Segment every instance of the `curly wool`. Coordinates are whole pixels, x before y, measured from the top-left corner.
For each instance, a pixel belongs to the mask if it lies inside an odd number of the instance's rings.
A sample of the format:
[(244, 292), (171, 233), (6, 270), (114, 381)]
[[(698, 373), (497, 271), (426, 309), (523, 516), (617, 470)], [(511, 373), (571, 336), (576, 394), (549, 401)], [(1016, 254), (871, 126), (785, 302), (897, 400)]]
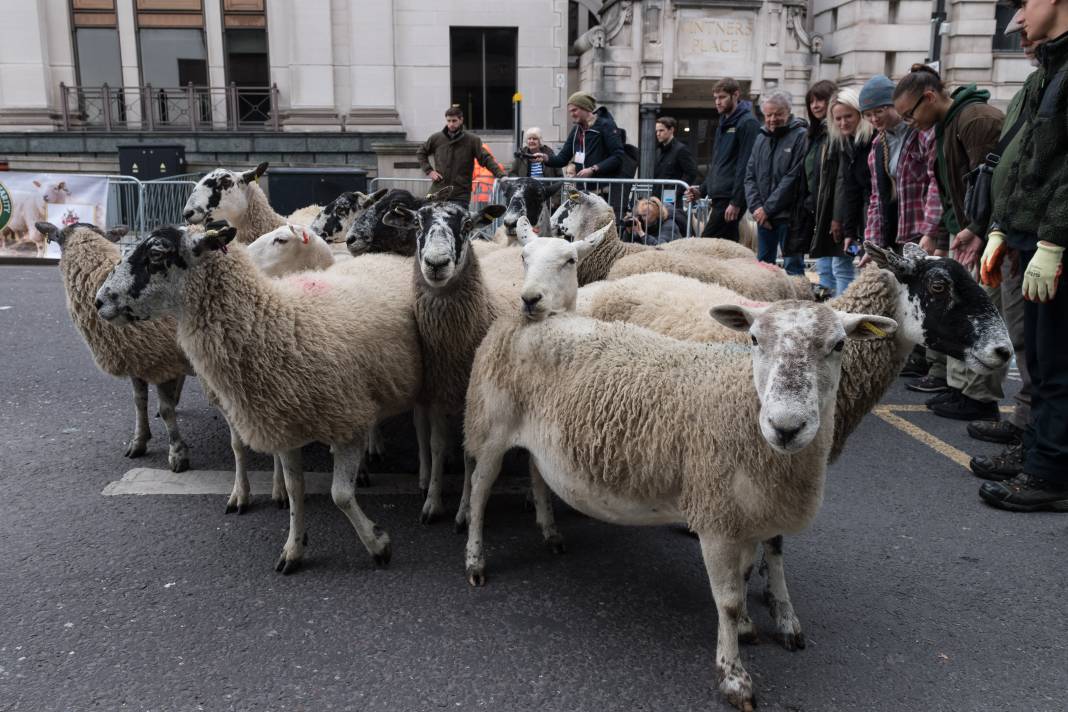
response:
[[(607, 279), (611, 270), (617, 261), (629, 255), (651, 251), (653, 247), (638, 243), (624, 243), (619, 239), (617, 229), (614, 224), (597, 247), (579, 263), (577, 273), (579, 286)], [(592, 234), (605, 225), (601, 224), (588, 234)]]
[(262, 190), (256, 182), (250, 182), (246, 187), (247, 209), (239, 219), (230, 222), (237, 230), (236, 241), (243, 244), (249, 244), (264, 234), (286, 224), (286, 219), (274, 211)]
[[(744, 297), (726, 288), (671, 274), (649, 273), (580, 288), (577, 304), (577, 312), (602, 320), (625, 322), (645, 327), (674, 338), (707, 343), (748, 344), (748, 334), (727, 328), (709, 317), (709, 309), (716, 305), (744, 303)], [(883, 397), (903, 365), (908, 350), (900, 330), (896, 339), (847, 340), (843, 356), (840, 383), (836, 398), (834, 437), (830, 453), (832, 463), (841, 453), (847, 439), (863, 418)], [(863, 269), (843, 295), (829, 302), (828, 306), (843, 312), (869, 314), (895, 318), (897, 307), (897, 280), (890, 272), (874, 268)]]
[(68, 308), (75, 326), (83, 338), (99, 368), (112, 376), (137, 378), (154, 385), (166, 382), (191, 372), (191, 366), (176, 340), (176, 321), (171, 318), (116, 327), (99, 318), (95, 305), (96, 294), (113, 267), (121, 260), (118, 247), (90, 228), (77, 228), (65, 241), (59, 266), (66, 293)]
[[(275, 453), (318, 441), (330, 444), (355, 442), (382, 418), (412, 409), (420, 384), (422, 362), (412, 312), (408, 271), (362, 265), (369, 277), (360, 279), (342, 269), (302, 273), (274, 280), (259, 272), (241, 247), (232, 247), (227, 254), (210, 251), (187, 276), (183, 289), (178, 338), (200, 376), (217, 397), (229, 422), (253, 449)], [(374, 255), (379, 260), (399, 260), (408, 268), (411, 262), (392, 255)]]
[(312, 224), (322, 211), (322, 206), (315, 204), (311, 204), (295, 211), (285, 219), (290, 223), (306, 227)]
[[(674, 253), (666, 251), (649, 251), (622, 259), (616, 263), (608, 276), (609, 280), (650, 272), (667, 272), (726, 287), (751, 299), (769, 301), (800, 298), (794, 282), (782, 269), (750, 259), (717, 259), (689, 253)], [(805, 299), (812, 301), (812, 293), (809, 289)]]
[(476, 456), (492, 434), (515, 434), (514, 443), (540, 457), (538, 443), (551, 443), (551, 449), (565, 454), (570, 476), (606, 485), (623, 497), (674, 502), (693, 530), (714, 530), (730, 537), (761, 537), (802, 529), (819, 509), (831, 428), (822, 428), (811, 445), (791, 456), (773, 451), (761, 435), (757, 419), (760, 407), (753, 385), (750, 350), (746, 345), (685, 343), (630, 324), (607, 323), (565, 313), (533, 324), (518, 318), (504, 318), (495, 323), (477, 352), (469, 390), (465, 424), (467, 450)]
[(756, 256), (752, 250), (734, 241), (718, 238), (686, 238), (672, 241), (660, 246), (655, 249), (688, 254), (696, 254), (721, 259), (744, 258), (755, 260)]

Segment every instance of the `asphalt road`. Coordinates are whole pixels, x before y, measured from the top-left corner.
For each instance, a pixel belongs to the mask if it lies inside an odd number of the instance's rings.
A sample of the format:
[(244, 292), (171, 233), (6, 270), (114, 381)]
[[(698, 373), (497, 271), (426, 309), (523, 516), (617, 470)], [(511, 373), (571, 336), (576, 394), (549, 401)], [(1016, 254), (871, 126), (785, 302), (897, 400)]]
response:
[[(102, 496), (102, 490), (133, 467), (166, 468), (165, 435), (157, 418), (147, 456), (133, 462), (121, 456), (133, 425), (128, 384), (98, 372), (66, 312), (58, 271), (53, 267), (0, 266), (0, 562), (0, 710), (498, 710), (577, 711), (730, 709), (717, 694), (713, 674), (716, 616), (696, 540), (669, 528), (633, 529), (602, 524), (556, 506), (569, 551), (558, 557), (545, 550), (521, 496), (502, 494), (492, 499), (486, 532), (489, 584), (475, 591), (463, 579), (463, 540), (446, 524), (421, 527), (414, 486), (361, 497), (361, 507), (393, 537), (394, 557), (388, 570), (377, 570), (328, 496), (312, 496), (307, 510), (311, 540), (302, 571), (284, 578), (272, 568), (284, 541), (287, 516), (259, 499), (245, 516), (224, 515), (224, 496)], [(791, 654), (769, 638), (742, 650), (763, 710), (839, 710), (1068, 710), (1068, 516), (1010, 514), (988, 509), (977, 497), (978, 481), (959, 465), (885, 421), (869, 415), (829, 474), (825, 505), (810, 529), (786, 541), (786, 563), (793, 601), (808, 638), (808, 649)], [(225, 470), (233, 466), (227, 433), (192, 380), (178, 413), (197, 469)], [(898, 414), (967, 453), (997, 450), (967, 438), (962, 425), (921, 412)], [(751, 585), (750, 608), (762, 633), (773, 630), (756, 585)], [(883, 403), (908, 406), (923, 402), (897, 384)], [(328, 469), (326, 450), (317, 447), (308, 459), (308, 470)], [(256, 456), (253, 467), (268, 470), (269, 458)]]

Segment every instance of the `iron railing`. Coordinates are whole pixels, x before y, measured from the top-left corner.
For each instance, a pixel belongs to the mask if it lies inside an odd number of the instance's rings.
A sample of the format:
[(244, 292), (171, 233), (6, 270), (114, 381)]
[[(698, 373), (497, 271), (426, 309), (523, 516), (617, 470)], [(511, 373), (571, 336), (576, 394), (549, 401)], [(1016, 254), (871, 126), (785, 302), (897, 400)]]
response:
[(225, 131), (280, 131), (278, 85), (267, 87), (240, 87), (233, 83), (223, 87), (197, 86), (191, 83), (183, 87), (126, 86), (112, 87), (106, 84), (98, 87), (75, 86), (60, 83), (63, 128), (67, 131), (103, 131), (132, 130), (145, 132), (183, 130), (198, 132)]

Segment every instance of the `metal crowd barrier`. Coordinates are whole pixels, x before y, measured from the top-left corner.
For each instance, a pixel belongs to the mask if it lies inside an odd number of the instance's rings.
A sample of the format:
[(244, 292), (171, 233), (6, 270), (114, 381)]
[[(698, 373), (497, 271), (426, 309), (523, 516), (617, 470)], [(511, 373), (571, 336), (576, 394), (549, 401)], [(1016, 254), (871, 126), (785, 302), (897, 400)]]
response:
[(160, 179), (142, 183), (142, 217), (138, 232), (142, 234), (162, 224), (180, 224), (185, 222), (182, 214), (185, 204), (197, 183), (197, 179)]
[[(692, 203), (684, 197), (689, 184), (675, 180), (633, 179), (536, 178), (539, 182), (555, 185), (559, 184), (562, 190), (575, 189), (598, 194), (607, 201), (615, 213), (620, 237), (625, 241), (654, 244), (671, 239), (670, 231), (674, 231), (674, 239), (688, 237), (697, 233), (693, 231)], [(639, 201), (653, 197), (659, 198), (668, 215), (659, 221), (655, 229), (640, 236), (627, 219), (636, 216)], [(503, 188), (507, 182), (517, 180), (516, 178), (504, 178), (495, 182), (492, 202), (504, 203)], [(552, 197), (551, 204), (556, 204)]]

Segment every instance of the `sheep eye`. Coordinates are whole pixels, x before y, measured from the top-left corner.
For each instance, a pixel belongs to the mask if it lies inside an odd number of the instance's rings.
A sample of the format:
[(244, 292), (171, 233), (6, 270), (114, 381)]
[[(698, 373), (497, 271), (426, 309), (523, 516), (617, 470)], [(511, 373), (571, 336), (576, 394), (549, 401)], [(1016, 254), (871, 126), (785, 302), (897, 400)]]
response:
[(756, 335), (751, 335), (751, 342), (753, 346), (759, 346), (758, 339), (754, 336)]
[(283, 244), (286, 242), (285, 238), (279, 237), (277, 237), (273, 239), (274, 244)]
[(566, 264), (571, 265), (576, 264), (576, 259), (574, 258), (569, 258), (566, 263)]
[(935, 281), (930, 283), (928, 288), (930, 292), (937, 294), (941, 294), (945, 291), (946, 287), (944, 283), (940, 281)]
[(841, 339), (835, 344), (833, 349), (835, 352), (839, 352), (843, 351), (845, 344), (845, 340)]

